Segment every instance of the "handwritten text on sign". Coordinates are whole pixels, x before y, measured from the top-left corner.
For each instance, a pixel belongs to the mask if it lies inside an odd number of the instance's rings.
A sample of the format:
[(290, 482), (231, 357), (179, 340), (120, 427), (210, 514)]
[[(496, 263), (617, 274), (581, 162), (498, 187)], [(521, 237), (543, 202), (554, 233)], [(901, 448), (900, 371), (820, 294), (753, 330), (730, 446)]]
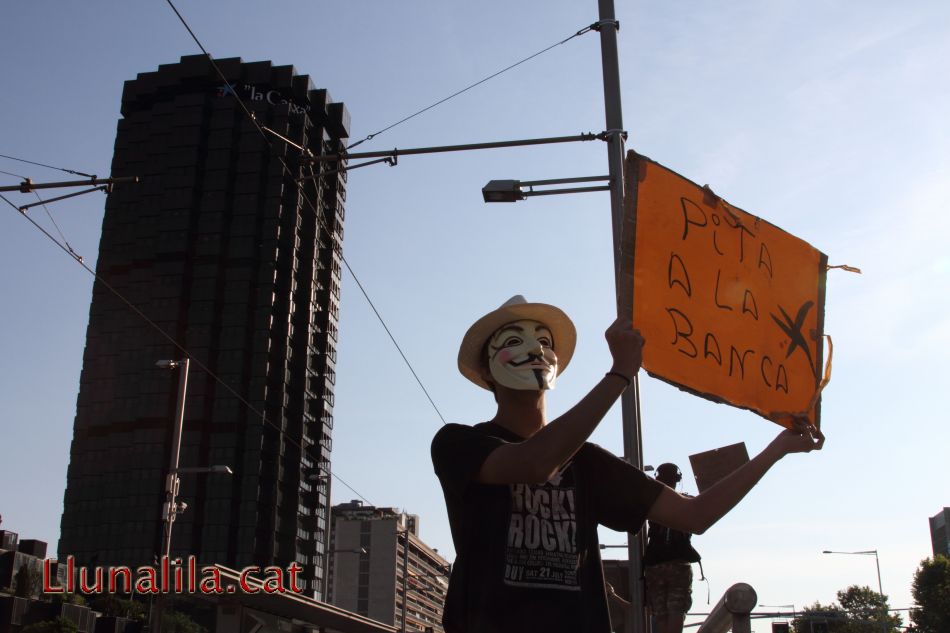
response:
[[(627, 169), (638, 170), (634, 267), (633, 322), (646, 337), (643, 366), (652, 374), (711, 399), (754, 410), (764, 416), (777, 412), (805, 413), (818, 386), (822, 363), (822, 335), (826, 257), (808, 244), (759, 218), (732, 206), (674, 172), (641, 157), (630, 156)], [(807, 413), (816, 422), (814, 408)]]

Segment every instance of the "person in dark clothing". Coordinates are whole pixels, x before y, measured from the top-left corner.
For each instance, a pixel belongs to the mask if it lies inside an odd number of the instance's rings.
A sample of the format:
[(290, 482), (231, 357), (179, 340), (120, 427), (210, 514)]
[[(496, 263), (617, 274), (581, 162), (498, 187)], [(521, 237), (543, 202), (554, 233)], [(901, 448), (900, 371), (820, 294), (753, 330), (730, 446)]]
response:
[[(701, 555), (691, 546), (691, 534), (670, 528), (655, 521), (649, 521), (648, 540), (643, 559), (646, 598), (646, 602), (654, 618), (654, 633), (682, 633), (686, 613), (692, 605), (691, 593), (693, 577), (691, 563), (701, 561)], [(656, 468), (656, 480), (675, 490), (676, 486), (682, 479), (682, 473), (674, 463), (664, 463)]]
[(638, 531), (646, 518), (691, 533), (702, 533), (738, 503), (772, 465), (788, 453), (820, 449), (823, 439), (819, 431), (800, 422), (779, 434), (762, 452), (716, 486), (696, 497), (686, 498), (643, 474), (639, 469), (586, 440), (640, 369), (643, 339), (628, 319), (617, 319), (604, 333), (613, 360), (610, 369), (577, 404), (549, 424), (544, 395), (571, 360), (576, 340), (575, 326), (563, 311), (549, 304), (529, 303), (518, 294), (499, 308), (478, 319), (466, 332), (458, 353), (458, 368), (468, 380), (493, 393), (498, 408), (493, 420), (472, 426), (448, 423), (433, 438), (431, 452), (434, 468), (443, 488), (456, 555), (442, 621), (447, 633), (520, 633), (528, 630), (549, 633), (608, 633), (610, 624), (597, 537), (598, 524), (620, 531)]

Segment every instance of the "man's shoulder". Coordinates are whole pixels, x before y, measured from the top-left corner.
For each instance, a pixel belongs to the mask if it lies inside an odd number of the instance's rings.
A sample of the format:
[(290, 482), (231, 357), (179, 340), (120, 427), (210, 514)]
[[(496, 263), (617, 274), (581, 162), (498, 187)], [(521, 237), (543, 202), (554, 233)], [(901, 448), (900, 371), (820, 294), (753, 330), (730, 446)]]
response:
[(458, 423), (446, 423), (437, 431), (436, 436), (461, 432), (469, 432), (476, 426)]
[(624, 461), (623, 459), (598, 444), (592, 442), (586, 441), (576, 455), (581, 459), (598, 461), (607, 460), (617, 460)]
[(435, 434), (430, 447), (431, 458), (437, 475), (441, 478), (458, 479), (468, 482), (474, 478), (485, 458), (493, 451), (508, 440), (494, 433), (489, 425), (483, 423), (472, 426), (461, 424), (446, 424)]
[(478, 427), (485, 423), (471, 425), (456, 423), (447, 423), (440, 428), (436, 433), (433, 440), (434, 443), (444, 438), (452, 438), (462, 436), (477, 434), (481, 433)]
[(434, 451), (440, 446), (445, 444), (454, 442), (470, 434), (473, 430), (472, 426), (455, 423), (449, 423), (444, 425), (437, 431), (432, 440), (431, 446)]
[(456, 439), (468, 437), (493, 437), (507, 441), (511, 441), (512, 435), (503, 428), (491, 422), (481, 422), (474, 424), (448, 423), (442, 426), (436, 433), (433, 440), (433, 443), (446, 439)]
[(455, 447), (479, 445), (488, 441), (494, 443), (509, 441), (504, 435), (503, 430), (488, 421), (471, 425), (456, 423), (448, 423), (438, 430), (432, 440), (431, 447), (433, 454), (446, 450), (451, 450)]

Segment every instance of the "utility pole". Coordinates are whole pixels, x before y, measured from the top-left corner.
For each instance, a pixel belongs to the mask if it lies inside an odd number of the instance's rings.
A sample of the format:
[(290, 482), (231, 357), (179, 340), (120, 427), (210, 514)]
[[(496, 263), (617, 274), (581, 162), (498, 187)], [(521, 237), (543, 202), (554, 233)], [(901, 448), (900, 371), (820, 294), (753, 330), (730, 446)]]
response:
[[(617, 36), (619, 24), (616, 19), (613, 0), (598, 0), (601, 50), (610, 185), (611, 215), (613, 234), (615, 277), (618, 316), (623, 316), (626, 309), (622, 304), (621, 254), (623, 218), (624, 180), (624, 132), (622, 114)], [(628, 534), (628, 566), (631, 604), (626, 621), (626, 633), (646, 633), (648, 626), (644, 615), (643, 592), (641, 577), (643, 544), (642, 537), (637, 534)], [(638, 377), (634, 375), (632, 384), (621, 397), (623, 428), (624, 457), (631, 464), (642, 470), (642, 448)]]
[[(163, 531), (162, 545), (158, 565), (167, 572), (170, 566), (172, 530), (176, 516), (179, 512), (177, 497), (180, 481), (178, 477), (181, 441), (190, 361), (187, 357), (179, 361), (159, 361), (155, 364), (160, 367), (179, 370), (179, 379), (169, 468), (165, 484), (165, 500), (162, 507)], [(160, 592), (156, 597), (152, 615), (150, 633), (161, 633), (165, 596)]]

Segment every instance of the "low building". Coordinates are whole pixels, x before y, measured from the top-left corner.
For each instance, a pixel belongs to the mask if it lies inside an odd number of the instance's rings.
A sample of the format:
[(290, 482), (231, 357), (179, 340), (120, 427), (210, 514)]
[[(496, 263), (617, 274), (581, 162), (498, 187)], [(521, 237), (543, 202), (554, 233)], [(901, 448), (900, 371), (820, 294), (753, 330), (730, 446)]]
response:
[[(55, 563), (44, 565), (47, 553), (47, 543), (36, 539), (20, 539), (17, 533), (0, 529), (0, 633), (18, 631), (25, 626), (58, 618), (63, 618), (73, 623), (79, 633), (92, 633), (97, 630), (97, 613), (82, 605), (65, 603), (61, 600), (50, 600), (43, 593), (44, 582), (43, 573), (49, 573), (50, 577), (46, 580), (52, 585), (63, 586), (66, 582), (66, 567)], [(112, 629), (119, 632), (126, 629)]]
[[(47, 546), (46, 542), (30, 539), (20, 540), (17, 532), (5, 531), (0, 531), (0, 591), (15, 592), (18, 596), (26, 598), (39, 597), (42, 587), (43, 562), (45, 558)], [(19, 586), (24, 582), (29, 583), (29, 586)]]
[(406, 631), (441, 633), (443, 611), (448, 582), (449, 564), (437, 551), (424, 543), (419, 536), (419, 518), (392, 508), (379, 508), (353, 501), (333, 506), (328, 571), (329, 582), (328, 594), (330, 602), (339, 607), (390, 625), (401, 626), (405, 616)]
[(950, 508), (944, 507), (942, 511), (929, 519), (930, 528), (933, 552), (933, 556), (942, 555), (950, 558), (950, 530), (947, 529), (950, 524)]

